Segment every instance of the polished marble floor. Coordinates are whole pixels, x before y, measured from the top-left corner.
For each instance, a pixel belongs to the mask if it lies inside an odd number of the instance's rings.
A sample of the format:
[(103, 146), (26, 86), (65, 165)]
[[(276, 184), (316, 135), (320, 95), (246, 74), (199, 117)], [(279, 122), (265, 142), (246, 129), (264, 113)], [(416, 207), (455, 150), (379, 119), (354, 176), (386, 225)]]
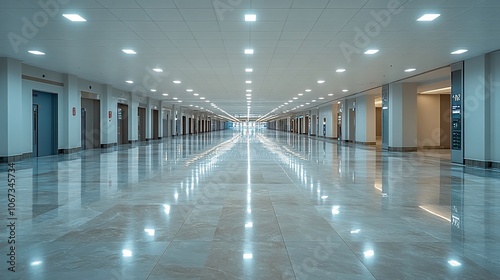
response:
[[(0, 230), (0, 279), (345, 279), (500, 279), (500, 173), (451, 165), (445, 156), (430, 156), (426, 153), (388, 153), (372, 147), (339, 144), (292, 134), (258, 129), (254, 130), (229, 130), (120, 147), (105, 151), (91, 150), (76, 154), (47, 157), (19, 162), (16, 166), (16, 273), (8, 272), (9, 232), (4, 225)], [(1, 165), (0, 221), (7, 225), (7, 165)]]

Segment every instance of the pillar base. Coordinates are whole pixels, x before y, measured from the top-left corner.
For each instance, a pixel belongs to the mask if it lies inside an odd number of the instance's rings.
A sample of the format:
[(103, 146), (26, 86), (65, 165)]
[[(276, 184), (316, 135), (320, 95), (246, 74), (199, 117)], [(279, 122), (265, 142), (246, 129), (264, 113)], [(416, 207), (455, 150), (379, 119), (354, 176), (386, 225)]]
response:
[(71, 154), (76, 153), (81, 151), (81, 147), (76, 147), (78, 148), (61, 149), (58, 150), (58, 154)]
[(417, 147), (388, 147), (388, 151), (395, 152), (416, 152), (418, 150)]
[(111, 143), (109, 144), (101, 144), (101, 149), (106, 149), (111, 148), (117, 146), (117, 143)]
[(26, 153), (19, 155), (10, 156), (0, 157), (0, 163), (8, 163), (15, 162), (31, 158), (33, 157), (33, 155), (30, 151), (30, 153)]

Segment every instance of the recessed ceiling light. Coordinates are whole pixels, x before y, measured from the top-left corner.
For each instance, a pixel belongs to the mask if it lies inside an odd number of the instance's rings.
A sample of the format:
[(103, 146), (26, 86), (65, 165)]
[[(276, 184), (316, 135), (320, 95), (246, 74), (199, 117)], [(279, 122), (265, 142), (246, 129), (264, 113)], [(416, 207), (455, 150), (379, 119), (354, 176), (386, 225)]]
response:
[(172, 82), (176, 84), (181, 84), (181, 81), (177, 80), (176, 80)]
[(345, 92), (349, 92), (348, 91), (347, 89), (345, 89), (341, 91)]
[(464, 49), (461, 49), (451, 52), (451, 54), (462, 54), (468, 51), (469, 50)]
[(189, 92), (193, 92), (193, 89), (188, 89), (185, 91)]
[(152, 92), (156, 92), (158, 90), (154, 89), (149, 90)]
[(31, 50), (29, 51), (28, 52), (35, 55), (45, 55), (45, 53), (40, 51), (34, 50)]
[(247, 97), (252, 96), (252, 94), (246, 94)]
[(253, 99), (250, 97), (245, 98), (248, 100), (249, 100)]
[(331, 93), (329, 94), (327, 95), (329, 96), (333, 96), (335, 94)]
[(253, 69), (251, 68), (247, 68), (246, 67), (245, 72), (249, 72), (247, 73), (253, 72)]
[(315, 100), (310, 101), (313, 102), (313, 103), (317, 101)]
[(197, 93), (192, 94), (195, 96), (199, 96), (199, 94)]
[(246, 83), (247, 84), (252, 84), (252, 81), (251, 80), (247, 80)]
[(405, 72), (413, 72), (417, 70), (414, 68), (408, 68), (410, 69), (406, 69)]
[(251, 89), (247, 89), (246, 92), (252, 92), (252, 90)]
[(306, 103), (306, 105), (310, 105), (310, 103)]
[(288, 103), (283, 103), (286, 105), (288, 105)]
[(303, 103), (302, 105), (301, 103), (300, 107), (304, 107)]
[(206, 98), (204, 97), (200, 97), (200, 100), (204, 100)]
[(317, 82), (318, 84), (322, 84), (326, 82), (323, 80), (318, 80)]
[(163, 71), (163, 69), (159, 68), (154, 68), (153, 71), (160, 73), (164, 72)]
[(256, 14), (245, 14), (245, 21), (250, 22), (255, 22), (256, 20)]
[(173, 100), (178, 100), (178, 98), (176, 97), (174, 97)]
[(297, 100), (299, 98), (297, 97), (293, 97), (294, 100)]
[(293, 100), (288, 100), (289, 103), (293, 103)]
[(337, 69), (336, 71), (337, 73), (341, 73), (346, 71), (346, 69)]
[(182, 100), (178, 100), (177, 102), (182, 103), (183, 101)]
[(134, 50), (130, 49), (122, 49), (123, 52), (127, 54), (137, 54)]
[(135, 83), (134, 82), (130, 80), (127, 80), (126, 83), (131, 84)]
[(424, 14), (424, 15), (417, 19), (417, 21), (432, 21), (434, 20), (440, 16), (440, 14)]
[(164, 96), (168, 96), (170, 94), (166, 93), (161, 94)]
[(299, 93), (298, 96), (303, 96), (303, 93)]
[(193, 105), (191, 104), (188, 106), (193, 107)]
[(210, 103), (210, 101), (208, 100), (204, 101), (207, 103)]
[(244, 52), (246, 54), (254, 54), (254, 50), (252, 49), (245, 49)]
[(320, 100), (323, 100), (325, 98), (323, 97), (319, 97)]
[(309, 89), (304, 90), (307, 92), (311, 92), (313, 90)]
[(365, 51), (364, 55), (365, 54), (369, 54), (367, 55), (375, 54), (379, 52), (379, 50), (375, 49), (372, 49)]
[(86, 20), (86, 19), (77, 14), (62, 14), (63, 16), (71, 21), (76, 22), (85, 22)]

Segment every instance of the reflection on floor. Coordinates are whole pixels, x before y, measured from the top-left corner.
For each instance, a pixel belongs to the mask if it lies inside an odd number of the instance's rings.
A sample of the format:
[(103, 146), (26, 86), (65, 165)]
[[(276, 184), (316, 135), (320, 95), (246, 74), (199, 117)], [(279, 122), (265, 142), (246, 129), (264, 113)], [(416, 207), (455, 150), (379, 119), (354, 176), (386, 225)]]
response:
[[(264, 130), (219, 132), (150, 142), (108, 151), (90, 150), (79, 154), (47, 157), (16, 163), (16, 273), (8, 272), (7, 227), (0, 228), (2, 267), (1, 279), (400, 279), (500, 279), (500, 173), (450, 165), (448, 160), (415, 153), (390, 153), (371, 148), (320, 141), (304, 136)], [(6, 165), (1, 165), (2, 188), (0, 219), (7, 224)]]

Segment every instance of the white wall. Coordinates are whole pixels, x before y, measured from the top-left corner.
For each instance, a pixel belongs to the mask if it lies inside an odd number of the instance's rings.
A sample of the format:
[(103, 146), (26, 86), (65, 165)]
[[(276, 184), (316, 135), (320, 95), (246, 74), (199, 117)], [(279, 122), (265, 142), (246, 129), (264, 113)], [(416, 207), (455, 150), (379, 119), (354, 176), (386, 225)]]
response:
[(18, 94), (22, 89), (21, 74), (22, 70), (21, 63), (16, 60), (8, 58), (0, 58), (0, 103), (2, 103), (0, 106), (1, 113), (0, 114), (0, 136), (0, 156), (21, 155), (26, 152), (22, 147), (22, 143), (19, 138), (23, 136), (19, 130), (23, 123), (23, 116), (21, 111), (22, 101), (23, 103), (22, 96)]
[(487, 102), (484, 98), (486, 90), (483, 82), (486, 76), (486, 56), (482, 55), (465, 61), (464, 73), (465, 75), (464, 82), (465, 86), (464, 91), (464, 135), (465, 159), (484, 161), (489, 160), (489, 156), (487, 150), (489, 150), (489, 141), (486, 136), (491, 127), (486, 126), (487, 122), (486, 107)]
[(490, 68), (491, 79), (490, 102), (491, 121), (490, 125), (491, 137), (490, 145), (491, 153), (491, 160), (494, 162), (500, 163), (500, 97), (500, 52), (496, 52), (491, 55)]
[(356, 131), (355, 135), (356, 137), (355, 141), (369, 143), (376, 143), (376, 128), (375, 101), (375, 97), (371, 95), (366, 95), (357, 98), (356, 105)]
[(440, 112), (441, 111), (440, 104), (440, 95), (436, 94), (437, 95), (417, 95), (417, 107), (418, 113), (417, 127), (418, 143), (418, 147), (436, 147), (440, 146), (440, 121), (441, 117)]
[(413, 83), (391, 83), (389, 86), (389, 147), (400, 148), (413, 148), (417, 146), (417, 85)]
[(331, 138), (335, 136), (333, 136), (332, 125), (333, 120), (334, 122), (333, 114), (333, 110), (332, 105), (326, 105), (328, 106), (320, 107), (319, 110), (319, 130), (317, 135), (319, 136), (323, 136), (323, 123), (325, 117), (326, 119), (326, 137)]

